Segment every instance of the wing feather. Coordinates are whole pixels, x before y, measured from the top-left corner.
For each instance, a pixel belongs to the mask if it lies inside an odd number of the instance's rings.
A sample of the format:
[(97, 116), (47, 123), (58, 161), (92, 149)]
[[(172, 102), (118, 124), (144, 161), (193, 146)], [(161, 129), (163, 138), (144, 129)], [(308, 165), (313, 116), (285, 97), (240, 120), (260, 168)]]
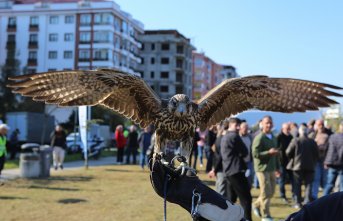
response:
[(252, 108), (270, 111), (291, 113), (294, 112), (304, 112), (307, 110), (317, 110), (321, 107), (327, 107), (337, 102), (327, 96), (334, 96), (341, 97), (342, 95), (326, 88), (339, 90), (343, 88), (337, 86), (316, 82), (303, 80), (284, 78), (270, 78), (266, 76), (250, 76), (248, 77), (236, 78), (226, 80), (211, 90), (202, 98), (195, 102), (199, 105), (198, 114), (198, 119), (199, 123), (202, 128), (213, 125), (230, 116)]
[(23, 75), (10, 78), (13, 82), (7, 86), (12, 88), (13, 92), (18, 93), (24, 96), (32, 97), (36, 101), (43, 101), (47, 103), (63, 106), (101, 105), (111, 109), (134, 121), (142, 126), (146, 126), (150, 124), (155, 120), (155, 116), (161, 108), (161, 100), (155, 93), (140, 77), (133, 76), (118, 70), (106, 69), (97, 69), (99, 70), (81, 71), (64, 71), (50, 72), (37, 74)]

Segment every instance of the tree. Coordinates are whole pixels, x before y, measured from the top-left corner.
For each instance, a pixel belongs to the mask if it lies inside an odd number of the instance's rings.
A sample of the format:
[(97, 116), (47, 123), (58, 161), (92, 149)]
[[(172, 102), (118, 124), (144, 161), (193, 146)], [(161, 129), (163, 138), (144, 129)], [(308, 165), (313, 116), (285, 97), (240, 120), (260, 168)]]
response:
[(19, 75), (21, 71), (20, 70), (20, 62), (17, 58), (16, 60), (15, 51), (15, 44), (14, 44), (10, 42), (7, 44), (7, 56), (5, 64), (1, 67), (0, 86), (0, 118), (4, 120), (5, 120), (5, 116), (7, 112), (16, 110), (18, 106), (18, 97), (13, 93), (12, 93), (10, 88), (6, 87), (6, 86), (9, 82), (8, 78), (14, 76)]
[(91, 110), (91, 119), (102, 119), (103, 121), (104, 122), (100, 124), (103, 124), (110, 125), (110, 129), (113, 131), (114, 131), (116, 126), (119, 124), (125, 125), (124, 124), (127, 120), (123, 117), (108, 109), (100, 106), (93, 106)]

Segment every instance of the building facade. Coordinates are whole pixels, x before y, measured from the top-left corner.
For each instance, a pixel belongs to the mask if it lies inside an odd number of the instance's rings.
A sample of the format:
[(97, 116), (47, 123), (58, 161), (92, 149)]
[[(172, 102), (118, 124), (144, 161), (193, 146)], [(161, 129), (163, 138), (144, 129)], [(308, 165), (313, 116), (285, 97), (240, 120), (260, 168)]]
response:
[(142, 48), (140, 54), (142, 58), (142, 62), (139, 67), (141, 74), (144, 79), (161, 98), (169, 98), (176, 94), (185, 94), (192, 98), (192, 51), (195, 50), (189, 39), (185, 37), (176, 30), (146, 30), (143, 35), (139, 35), (138, 39), (142, 44)]
[(221, 65), (217, 63), (203, 53), (193, 51), (193, 58), (192, 56), (193, 62), (193, 88), (192, 93), (194, 99), (199, 99), (205, 95), (206, 93), (224, 80), (230, 78), (237, 77), (237, 75), (234, 67), (232, 66)]
[(139, 75), (137, 67), (141, 60), (138, 54), (141, 44), (137, 41), (138, 34), (143, 33), (143, 24), (137, 20), (133, 19), (131, 15), (121, 10), (119, 6), (113, 1), (97, 0), (90, 1), (70, 0), (51, 0), (47, 1), (35, 0), (19, 0), (15, 1), (5, 1), (0, 4), (0, 65), (4, 65), (6, 61), (8, 50), (15, 51), (16, 57), (20, 62), (22, 68), (26, 73), (30, 73), (61, 70), (107, 68), (117, 68), (132, 74)]

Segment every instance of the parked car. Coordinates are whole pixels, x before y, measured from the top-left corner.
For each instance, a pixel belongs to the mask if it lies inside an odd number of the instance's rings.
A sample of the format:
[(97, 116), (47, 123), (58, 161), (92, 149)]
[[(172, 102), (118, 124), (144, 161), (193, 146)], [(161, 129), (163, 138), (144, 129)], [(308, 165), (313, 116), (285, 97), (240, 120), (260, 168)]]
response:
[[(67, 151), (70, 153), (82, 153), (82, 158), (84, 158), (83, 149), (83, 145), (79, 133), (72, 133), (67, 136), (66, 141), (67, 139)], [(92, 138), (88, 140), (88, 157), (93, 157), (96, 159), (100, 156), (101, 150), (105, 148), (105, 143), (103, 139), (94, 135)]]

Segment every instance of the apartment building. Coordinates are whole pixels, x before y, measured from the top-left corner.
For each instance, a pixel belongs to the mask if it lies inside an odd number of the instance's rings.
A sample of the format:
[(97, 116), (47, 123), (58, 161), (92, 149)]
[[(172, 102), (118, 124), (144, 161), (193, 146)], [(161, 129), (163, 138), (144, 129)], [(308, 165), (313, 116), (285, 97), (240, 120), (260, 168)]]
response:
[(193, 58), (192, 56), (193, 62), (193, 88), (192, 93), (194, 99), (199, 99), (206, 94), (206, 93), (224, 80), (230, 78), (236, 77), (237, 75), (234, 67), (232, 66), (218, 64), (213, 60), (207, 56), (202, 52), (197, 52), (193, 51)]
[(27, 73), (32, 73), (58, 70), (81, 69), (110, 68), (117, 68), (135, 75), (139, 75), (137, 68), (141, 60), (138, 54), (141, 44), (137, 39), (138, 35), (143, 33), (143, 24), (133, 18), (129, 13), (122, 11), (120, 7), (114, 1), (98, 0), (89, 1), (71, 0), (18, 0), (14, 1), (4, 1), (0, 3), (0, 65), (5, 65), (9, 50), (15, 53), (16, 59), (20, 60), (21, 68)]
[(142, 76), (147, 83), (152, 87), (157, 94), (163, 98), (169, 98), (174, 95), (182, 93), (192, 97), (192, 51), (196, 49), (191, 43), (190, 39), (184, 36), (176, 30), (147, 30), (142, 34), (137, 37), (142, 44), (142, 48), (140, 54), (142, 58), (142, 62), (139, 66)]

